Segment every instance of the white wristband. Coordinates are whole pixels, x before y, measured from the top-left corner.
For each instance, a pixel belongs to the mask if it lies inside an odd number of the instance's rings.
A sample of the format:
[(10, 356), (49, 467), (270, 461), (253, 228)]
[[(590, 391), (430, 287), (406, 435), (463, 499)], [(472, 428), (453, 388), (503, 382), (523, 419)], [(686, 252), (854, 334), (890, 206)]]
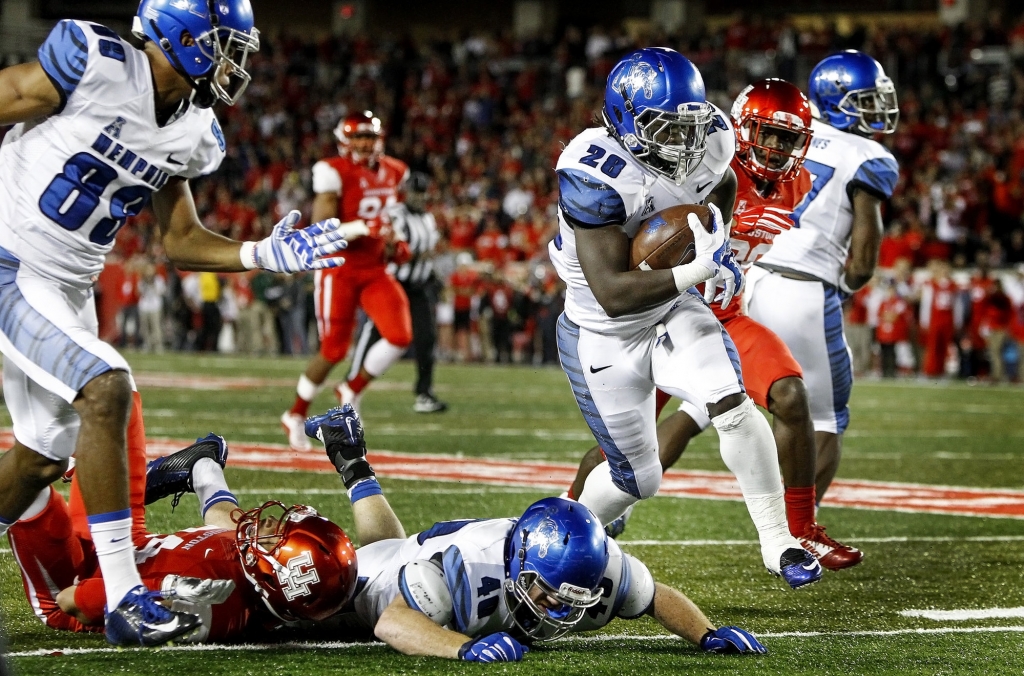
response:
[(685, 293), (690, 288), (711, 278), (715, 274), (715, 270), (709, 268), (699, 259), (690, 263), (683, 265), (675, 266), (671, 268), (677, 290), (681, 293)]
[(259, 267), (258, 258), (256, 252), (257, 242), (243, 242), (241, 245), (239, 254), (241, 263), (246, 270), (254, 269)]

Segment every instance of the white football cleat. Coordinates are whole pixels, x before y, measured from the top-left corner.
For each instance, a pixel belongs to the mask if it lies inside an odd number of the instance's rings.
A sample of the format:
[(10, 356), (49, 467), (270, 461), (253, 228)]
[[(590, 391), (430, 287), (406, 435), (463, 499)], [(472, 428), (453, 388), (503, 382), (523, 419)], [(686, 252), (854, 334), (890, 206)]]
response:
[(281, 417), (281, 424), (287, 435), (290, 449), (294, 451), (303, 452), (307, 452), (312, 450), (312, 445), (309, 439), (305, 434), (304, 423), (304, 417), (286, 410)]
[(357, 415), (361, 415), (360, 404), (362, 393), (356, 393), (348, 386), (347, 382), (342, 381), (335, 389), (335, 394), (340, 405), (351, 404)]

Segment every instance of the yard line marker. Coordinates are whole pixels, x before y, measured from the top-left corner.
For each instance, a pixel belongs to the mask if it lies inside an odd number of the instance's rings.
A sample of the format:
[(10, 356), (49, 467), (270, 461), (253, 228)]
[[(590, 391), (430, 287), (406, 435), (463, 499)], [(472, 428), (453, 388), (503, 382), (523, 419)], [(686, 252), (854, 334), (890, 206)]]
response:
[[(962, 537), (942, 536), (900, 536), (865, 538), (843, 538), (847, 540), (861, 544), (903, 543), (919, 543), (923, 542), (944, 543), (969, 542), (981, 543), (988, 542), (1019, 542), (1024, 541), (1024, 536), (1006, 535), (1008, 536), (966, 536)], [(757, 545), (759, 541), (754, 539), (747, 540), (617, 540), (618, 544), (630, 546), (732, 546)]]
[[(888, 511), (1018, 519), (1024, 519), (1024, 491), (857, 480), (835, 480), (823, 502), (827, 506)], [(575, 464), (538, 460), (511, 460), (451, 455), (402, 453), (379, 450), (369, 452), (368, 458), (379, 476), (386, 478), (493, 486), (516, 487), (541, 491), (561, 492), (574, 480), (577, 468)], [(334, 471), (321, 452), (292, 452), (283, 444), (253, 443), (232, 441), (229, 461), (232, 467), (286, 472), (305, 471), (328, 473)], [(664, 475), (658, 495), (679, 498), (742, 501), (742, 495), (734, 477), (727, 472), (669, 470)], [(147, 453), (151, 458), (171, 453), (191, 444), (193, 440), (147, 439)], [(0, 447), (13, 445), (13, 435), (9, 429), (0, 430)]]
[(962, 609), (950, 610), (908, 610), (900, 611), (900, 615), (907, 617), (918, 617), (938, 621), (958, 621), (984, 619), (1024, 618), (1024, 607), (1009, 608)]
[[(68, 656), (114, 653), (195, 652), (236, 652), (282, 650), (335, 650), (384, 645), (376, 641), (361, 642), (296, 642), (261, 644), (204, 644), (167, 646), (159, 648), (45, 648), (7, 653), (8, 657), (19, 658), (25, 657)], [(890, 630), (869, 630), (830, 632), (770, 632), (757, 634), (759, 639), (830, 637), (920, 635), (962, 634), (977, 633), (1024, 633), (1024, 626), (981, 626), (970, 627), (913, 628)], [(575, 636), (559, 639), (558, 642), (575, 643), (587, 643), (659, 641), (681, 641), (679, 636), (661, 634), (657, 635), (606, 634), (594, 636)]]

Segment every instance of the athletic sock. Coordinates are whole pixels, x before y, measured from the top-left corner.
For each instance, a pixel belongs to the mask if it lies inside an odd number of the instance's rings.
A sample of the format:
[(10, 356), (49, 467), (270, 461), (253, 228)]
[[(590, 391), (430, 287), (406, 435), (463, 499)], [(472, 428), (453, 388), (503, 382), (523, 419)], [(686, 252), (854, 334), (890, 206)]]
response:
[(638, 501), (636, 497), (621, 490), (612, 481), (609, 464), (605, 461), (595, 467), (587, 478), (582, 492), (577, 501), (589, 508), (598, 518), (602, 524), (609, 524), (623, 514), (628, 507)]
[(0, 537), (7, 533), (8, 529), (16, 522), (13, 520), (11, 520), (4, 517), (0, 516)]
[(380, 377), (405, 353), (407, 346), (401, 347), (391, 343), (384, 338), (376, 343), (367, 351), (361, 368), (373, 378)]
[(89, 527), (104, 582), (108, 611), (115, 609), (120, 603), (127, 593), (142, 583), (134, 558), (134, 545), (131, 535), (132, 520), (130, 508), (118, 511), (88, 516)]
[(296, 398), (290, 412), (303, 418), (307, 417), (310, 404), (321, 390), (324, 385), (313, 383), (304, 373), (299, 379), (296, 388)]
[(362, 372), (358, 373), (346, 383), (353, 393), (358, 394), (362, 392), (372, 379), (373, 378), (368, 378), (362, 375)]
[(747, 398), (742, 404), (711, 419), (720, 436), (720, 455), (737, 480), (751, 518), (758, 532), (764, 564), (776, 574), (779, 570), (779, 558), (786, 549), (801, 546), (790, 533), (786, 517), (784, 493), (774, 438), (768, 422), (756, 409), (751, 399)]
[(807, 487), (786, 487), (785, 492), (785, 498), (787, 519), (790, 532), (794, 537), (801, 537), (815, 523), (815, 486)]
[(49, 486), (40, 492), (30, 505), (19, 518), (19, 521), (26, 521), (37, 516), (45, 510), (51, 499), (51, 493), (52, 489)]
[(238, 502), (235, 496), (229, 489), (223, 474), (223, 470), (217, 462), (209, 458), (201, 458), (194, 465), (192, 471), (192, 484), (199, 501), (201, 514), (204, 518), (210, 507), (221, 502), (228, 502), (237, 507)]
[(382, 490), (376, 478), (372, 477), (362, 479), (353, 484), (348, 490), (348, 494), (350, 501), (353, 505), (360, 500), (375, 495), (383, 495)]

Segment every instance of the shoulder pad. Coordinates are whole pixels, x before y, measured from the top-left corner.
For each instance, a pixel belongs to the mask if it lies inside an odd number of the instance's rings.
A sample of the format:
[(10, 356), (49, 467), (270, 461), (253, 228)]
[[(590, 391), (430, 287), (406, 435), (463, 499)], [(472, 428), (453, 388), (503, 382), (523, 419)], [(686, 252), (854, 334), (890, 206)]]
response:
[(712, 122), (708, 130), (707, 141), (707, 147), (703, 163), (712, 172), (717, 175), (723, 175), (734, 156), (736, 143), (734, 129), (729, 116), (719, 108), (712, 104), (713, 111)]
[(226, 153), (226, 144), (223, 132), (213, 111), (208, 109), (200, 110), (189, 111), (194, 115), (194, 120), (189, 122), (197, 127), (198, 140), (184, 171), (180, 175), (188, 179), (193, 179), (214, 172), (220, 165)]
[(89, 44), (81, 23), (71, 20), (62, 20), (54, 27), (37, 52), (40, 65), (57, 89), (61, 97), (61, 110), (66, 103), (67, 99), (76, 89), (84, 76), (89, 59)]
[(446, 626), (451, 623), (453, 615), (453, 601), (442, 569), (431, 560), (413, 560), (401, 568), (399, 575), (399, 584), (402, 595), (409, 607), (422, 613), (440, 626)]
[(655, 590), (653, 577), (644, 563), (636, 558), (624, 553), (623, 555), (629, 568), (629, 587), (626, 598), (618, 612), (618, 616), (624, 619), (635, 619), (646, 613), (650, 608), (654, 600), (654, 594)]

